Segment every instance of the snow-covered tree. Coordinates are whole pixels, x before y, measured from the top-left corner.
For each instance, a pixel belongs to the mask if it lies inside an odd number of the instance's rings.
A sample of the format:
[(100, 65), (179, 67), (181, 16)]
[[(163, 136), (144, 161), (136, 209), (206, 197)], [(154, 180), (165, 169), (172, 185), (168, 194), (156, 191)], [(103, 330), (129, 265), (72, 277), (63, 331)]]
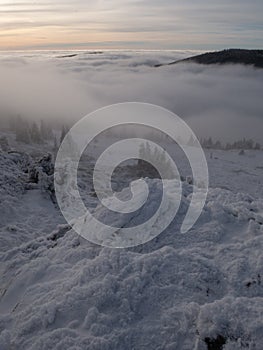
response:
[(19, 115), (16, 118), (15, 126), (16, 141), (21, 142), (28, 144), (30, 143), (31, 139), (30, 134), (30, 130), (28, 122), (25, 120)]
[(53, 144), (53, 151), (56, 153), (58, 150), (58, 143), (56, 135), (54, 135)]
[(60, 145), (62, 143), (68, 131), (68, 129), (64, 124), (62, 127), (60, 139)]
[(42, 141), (42, 140), (39, 127), (38, 126), (36, 123), (37, 122), (33, 122), (31, 126), (30, 132), (31, 140), (34, 143), (41, 143)]
[(40, 128), (40, 132), (42, 140), (51, 140), (53, 136), (52, 128), (51, 127), (46, 121), (42, 120), (41, 119)]
[(4, 151), (5, 152), (9, 150), (9, 145), (8, 140), (6, 136), (2, 136), (1, 138), (0, 136), (0, 150)]

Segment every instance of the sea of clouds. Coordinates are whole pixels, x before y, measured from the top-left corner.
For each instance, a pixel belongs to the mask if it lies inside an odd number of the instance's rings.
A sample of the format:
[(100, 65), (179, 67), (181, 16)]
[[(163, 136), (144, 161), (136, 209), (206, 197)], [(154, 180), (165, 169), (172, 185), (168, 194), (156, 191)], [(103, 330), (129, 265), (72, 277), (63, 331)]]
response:
[(199, 137), (211, 136), (226, 141), (242, 137), (252, 138), (260, 142), (262, 141), (263, 118), (262, 114), (263, 106), (262, 92), (263, 80), (263, 70), (257, 69), (250, 66), (235, 65), (219, 66), (208, 66), (186, 63), (156, 67), (160, 63), (165, 64), (198, 54), (197, 51), (118, 51), (93, 52), (88, 51), (54, 52), (21, 52), (11, 53), (5, 52), (0, 55), (0, 74), (1, 78), (0, 93), (1, 116), (11, 113), (19, 114), (36, 119), (50, 118), (56, 120), (63, 118), (67, 120), (78, 120), (90, 112), (110, 104), (131, 101), (137, 101), (155, 104), (168, 108), (188, 122)]

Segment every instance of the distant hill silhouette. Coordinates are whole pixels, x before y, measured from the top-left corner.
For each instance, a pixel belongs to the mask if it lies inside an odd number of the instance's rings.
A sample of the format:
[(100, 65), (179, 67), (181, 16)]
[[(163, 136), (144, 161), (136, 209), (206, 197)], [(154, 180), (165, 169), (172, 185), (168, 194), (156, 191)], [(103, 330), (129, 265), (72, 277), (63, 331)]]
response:
[(172, 65), (179, 63), (186, 62), (193, 62), (206, 65), (217, 64), (223, 65), (228, 64), (235, 64), (252, 65), (258, 68), (263, 68), (263, 50), (257, 50), (235, 49), (229, 49), (215, 52), (210, 52), (195, 56), (165, 64), (159, 64), (154, 67), (159, 67), (163, 66)]

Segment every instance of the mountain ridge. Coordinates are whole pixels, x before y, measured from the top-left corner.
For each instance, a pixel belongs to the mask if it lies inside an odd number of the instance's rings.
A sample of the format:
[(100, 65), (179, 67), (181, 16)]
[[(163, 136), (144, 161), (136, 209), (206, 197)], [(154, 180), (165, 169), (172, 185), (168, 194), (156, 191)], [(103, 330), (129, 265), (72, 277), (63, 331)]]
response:
[(180, 63), (191, 63), (189, 62), (207, 65), (215, 64), (219, 65), (234, 64), (251, 65), (257, 68), (263, 68), (263, 50), (255, 49), (256, 50), (240, 49), (227, 49), (219, 51), (208, 52), (194, 56), (179, 60), (171, 62), (167, 64), (158, 64), (153, 67), (159, 67), (172, 65)]

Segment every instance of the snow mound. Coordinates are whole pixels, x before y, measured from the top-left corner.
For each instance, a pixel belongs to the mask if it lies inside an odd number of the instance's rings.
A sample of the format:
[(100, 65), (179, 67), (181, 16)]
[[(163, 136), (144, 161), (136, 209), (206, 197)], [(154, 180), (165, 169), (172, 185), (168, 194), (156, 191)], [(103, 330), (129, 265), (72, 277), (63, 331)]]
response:
[[(84, 228), (84, 232), (83, 236), (94, 243), (109, 247), (128, 247), (138, 245), (149, 241), (158, 235), (170, 222), (176, 214), (177, 203), (179, 207), (181, 194), (179, 181), (175, 180), (145, 179), (141, 179), (133, 182), (130, 187), (123, 190), (116, 196), (103, 199), (104, 203), (98, 206), (92, 216), (88, 214), (76, 220), (74, 227), (79, 232)], [(114, 209), (110, 210), (114, 201)], [(150, 192), (148, 196), (146, 192)]]
[[(146, 244), (132, 249), (116, 250), (96, 246), (83, 239), (67, 226), (61, 226), (51, 234), (27, 242), (0, 255), (0, 262), (4, 269), (0, 305), (0, 349), (58, 350), (63, 349), (76, 350), (89, 349), (93, 350), (154, 349), (165, 349), (200, 350), (212, 349), (211, 344), (221, 344), (218, 349), (239, 349), (243, 348), (260, 350), (263, 339), (262, 313), (263, 309), (263, 285), (261, 281), (263, 268), (263, 220), (262, 215), (263, 201), (254, 199), (247, 195), (219, 189), (210, 189), (202, 217), (188, 234), (179, 234), (179, 227), (191, 198), (191, 186), (184, 183), (182, 204), (178, 216), (163, 234)], [(148, 180), (154, 189), (158, 189), (157, 180)], [(103, 215), (103, 208), (98, 207), (99, 216)], [(124, 216), (116, 221), (123, 223)]]
[(0, 166), (1, 170), (0, 175), (0, 193), (2, 200), (4, 195), (16, 196), (18, 194), (23, 192), (24, 188), (25, 175), (20, 165), (23, 164), (23, 158), (21, 155), (13, 153), (12, 154), (4, 153), (0, 153)]
[(26, 177), (19, 163), (18, 157), (14, 154), (2, 153), (0, 152), (0, 208), (1, 218), (0, 223), (0, 227), (10, 221), (10, 219), (14, 214), (15, 208), (17, 204), (17, 200), (20, 195), (24, 192), (25, 186)]

